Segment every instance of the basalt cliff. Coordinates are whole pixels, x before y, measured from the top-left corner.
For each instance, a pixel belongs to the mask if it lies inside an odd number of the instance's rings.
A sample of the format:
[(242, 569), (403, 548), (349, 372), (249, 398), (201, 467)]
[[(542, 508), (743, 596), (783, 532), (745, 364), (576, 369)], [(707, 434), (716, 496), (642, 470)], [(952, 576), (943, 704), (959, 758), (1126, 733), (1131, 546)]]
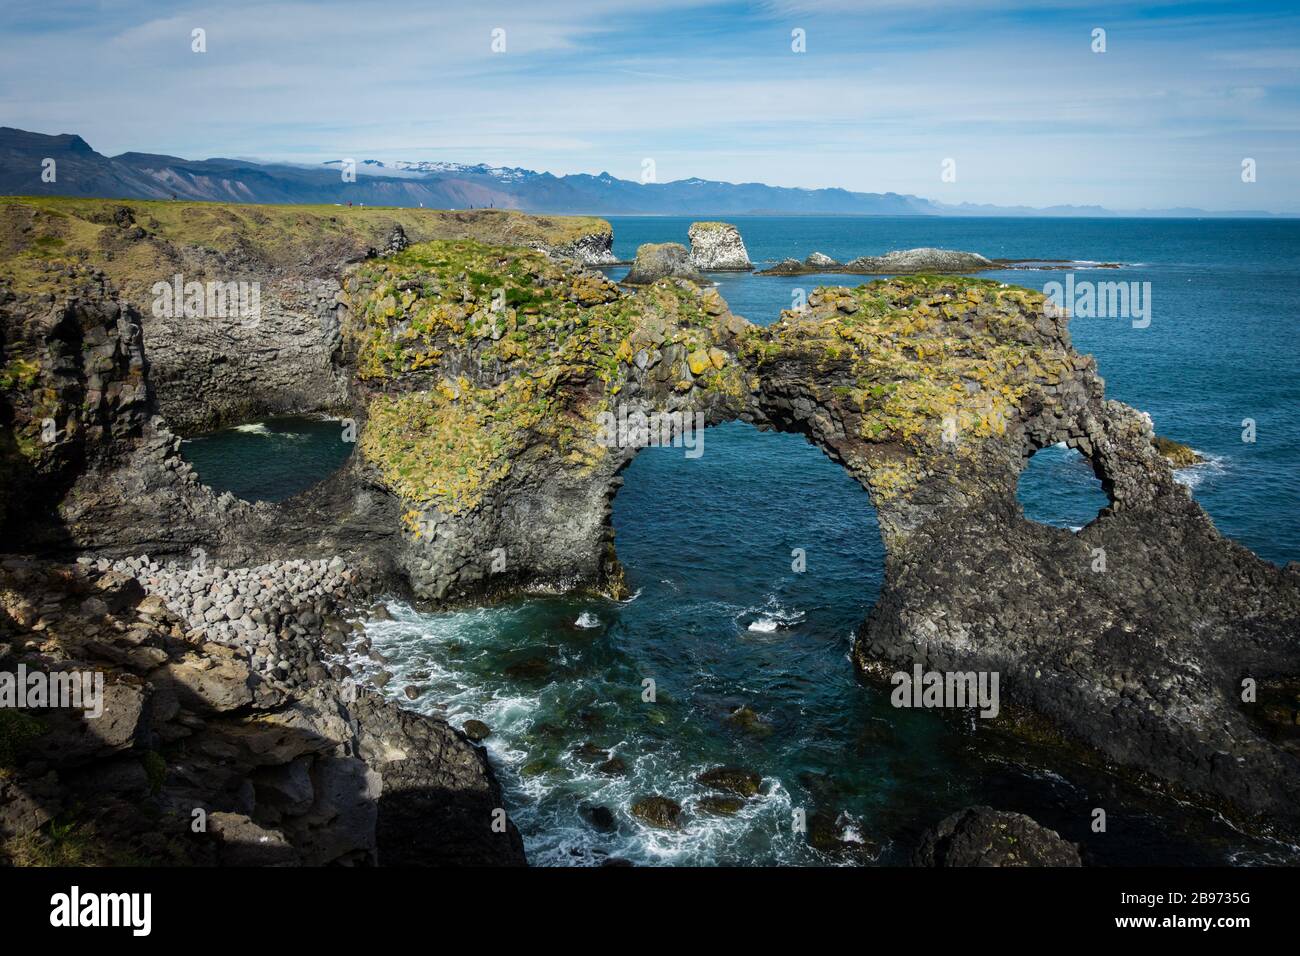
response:
[[(1148, 417), (1106, 397), (1093, 359), (1072, 349), (1065, 319), (1045, 311), (1041, 294), (973, 278), (920, 276), (814, 290), (805, 306), (762, 328), (733, 313), (717, 291), (677, 277), (624, 288), (570, 257), (600, 225), (495, 214), (469, 221), (421, 210), (278, 209), (62, 200), (0, 202), (3, 423), (7, 550), (38, 555), (41, 576), (51, 563), (87, 559), (60, 588), (113, 588), (114, 560), (149, 554), (128, 571), (148, 590), (154, 562), (208, 560), (232, 568), (287, 561), (343, 562), (348, 592), (400, 591), (436, 604), (467, 603), (527, 592), (587, 589), (618, 595), (624, 587), (610, 519), (613, 499), (640, 444), (632, 434), (610, 439), (609, 420), (733, 422), (805, 435), (869, 491), (886, 549), (886, 583), (855, 644), (854, 659), (867, 675), (903, 669), (998, 671), (1004, 712), (994, 723), (1219, 809), (1255, 829), (1300, 833), (1295, 683), (1300, 670), (1300, 567), (1278, 568), (1221, 536), (1158, 452)], [(357, 451), (335, 476), (282, 505), (250, 504), (206, 489), (177, 455), (177, 435), (279, 411), (328, 411), (355, 424)], [(201, 628), (190, 618), (201, 601), (175, 605), (176, 629), (229, 649), (275, 712), (327, 685), (305, 677), (324, 617), (338, 615), (321, 594), (318, 607), (291, 602), (271, 624), (204, 607)], [(1015, 497), (1017, 479), (1032, 452), (1060, 441), (1080, 450), (1101, 480), (1111, 505), (1077, 534), (1027, 521)], [(259, 319), (154, 316), (151, 288), (180, 271), (198, 281), (262, 281)], [(285, 616), (307, 646), (284, 672), (259, 633), (283, 642)], [(9, 643), (33, 655), (41, 648), (28, 617), (8, 613)], [(325, 735), (334, 747), (361, 751), (340, 731)], [(157, 639), (168, 660), (195, 651)], [(282, 819), (243, 814), (260, 827)], [(251, 717), (257, 696), (232, 714)]]

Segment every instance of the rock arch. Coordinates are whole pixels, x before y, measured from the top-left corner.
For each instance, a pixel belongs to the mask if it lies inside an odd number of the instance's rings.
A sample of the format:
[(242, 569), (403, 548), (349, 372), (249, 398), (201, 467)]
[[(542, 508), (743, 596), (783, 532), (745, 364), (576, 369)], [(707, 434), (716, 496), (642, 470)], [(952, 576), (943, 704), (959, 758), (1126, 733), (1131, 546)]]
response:
[[(710, 423), (739, 418), (763, 427), (802, 433), (847, 469), (871, 494), (886, 547), (885, 589), (857, 639), (855, 658), (864, 671), (918, 662), (934, 670), (998, 670), (1013, 708), (1045, 717), (1059, 733), (1181, 790), (1198, 792), (1259, 820), (1294, 825), (1299, 765), (1293, 752), (1274, 744), (1233, 697), (1241, 677), (1295, 673), (1300, 593), (1295, 570), (1280, 570), (1222, 538), (1154, 449), (1148, 417), (1105, 396), (1093, 359), (1073, 352), (1063, 318), (1044, 315), (1040, 295), (976, 280), (914, 278), (815, 293), (806, 312), (785, 314), (774, 326), (760, 329), (734, 317), (715, 293), (668, 280), (629, 297), (606, 288), (589, 327), (602, 330), (585, 345), (618, 361), (598, 387), (581, 374), (567, 384), (566, 411), (607, 407), (612, 398), (642, 410), (699, 412)], [(608, 504), (633, 449), (606, 449), (588, 462), (568, 446), (524, 441), (515, 462), (539, 455), (536, 466), (512, 468), (488, 504), (454, 523), (453, 541), (508, 542), (522, 552), (532, 583), (618, 587), (618, 572), (609, 537)], [(1018, 476), (1032, 450), (1058, 441), (1077, 448), (1092, 462), (1112, 502), (1098, 521), (1078, 536), (1027, 522), (1014, 500)], [(1093, 571), (1096, 548), (1110, 555), (1105, 573)], [(626, 308), (633, 313), (625, 326), (615, 319)]]
[[(140, 425), (121, 453), (78, 481), (61, 510), (72, 545), (181, 552), (200, 543), (228, 560), (342, 553), (427, 600), (447, 603), (539, 589), (619, 589), (621, 578), (610, 527), (610, 503), (635, 449), (598, 441), (598, 416), (619, 410), (700, 415), (708, 425), (734, 420), (804, 435), (844, 467), (870, 494), (885, 545), (885, 585), (855, 644), (861, 669), (997, 670), (1008, 713), (1031, 714), (1112, 762), (1267, 826), (1300, 831), (1300, 762), (1293, 748), (1273, 740), (1238, 694), (1241, 679), (1292, 678), (1300, 669), (1300, 569), (1275, 567), (1221, 536), (1155, 450), (1148, 417), (1106, 397), (1093, 360), (1073, 351), (1064, 319), (1044, 313), (1042, 295), (981, 280), (919, 276), (814, 292), (806, 308), (762, 329), (733, 314), (715, 290), (664, 279), (633, 292), (541, 253), (456, 240), (419, 244), (350, 269), (340, 294), (341, 362), (350, 373), (349, 400), (362, 427), (362, 445), (341, 474), (289, 506), (222, 506), (175, 472), (172, 436), (158, 420)], [(1112, 503), (1079, 535), (1027, 522), (1014, 499), (1018, 475), (1032, 451), (1060, 441), (1077, 448), (1091, 461)], [(1106, 571), (1093, 571), (1096, 549), (1107, 554)]]

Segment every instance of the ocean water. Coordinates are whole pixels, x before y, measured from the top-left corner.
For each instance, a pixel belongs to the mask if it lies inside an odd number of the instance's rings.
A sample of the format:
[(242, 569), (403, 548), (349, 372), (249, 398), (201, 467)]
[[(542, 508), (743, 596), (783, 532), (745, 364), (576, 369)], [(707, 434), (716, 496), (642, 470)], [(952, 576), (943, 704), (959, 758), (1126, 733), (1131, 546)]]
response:
[[(988, 734), (967, 719), (891, 708), (885, 688), (859, 680), (848, 658), (849, 644), (879, 591), (883, 550), (868, 496), (839, 467), (802, 439), (735, 423), (706, 430), (703, 456), (688, 460), (681, 449), (645, 449), (627, 470), (613, 509), (618, 548), (634, 595), (628, 602), (553, 597), (450, 613), (424, 613), (393, 602), (394, 619), (367, 628), (395, 676), (387, 691), (410, 707), (491, 726), (488, 747), (534, 864), (593, 865), (615, 857), (649, 865), (902, 864), (922, 830), (958, 808), (978, 802), (1027, 813), (1082, 845), (1089, 861), (1102, 864), (1296, 861), (1296, 850), (1241, 835), (1211, 814), (1171, 803)], [(756, 264), (821, 251), (840, 259), (923, 245), (978, 251), (991, 257), (1125, 262), (1123, 271), (1076, 269), (1076, 280), (1151, 282), (1152, 322), (1140, 330), (1124, 319), (1074, 319), (1075, 347), (1096, 355), (1110, 395), (1150, 412), (1159, 432), (1200, 449), (1209, 463), (1179, 473), (1224, 533), (1278, 563), (1300, 558), (1300, 432), (1297, 330), (1300, 326), (1300, 222), (749, 217), (736, 220)], [(1033, 457), (1018, 489), (1028, 517), (1065, 528), (1085, 525), (1106, 502), (1086, 462), (1073, 451), (1048, 447)], [(722, 273), (713, 277), (735, 311), (758, 323), (772, 322), (797, 289), (860, 279), (842, 276), (782, 278)], [(268, 450), (254, 431), (224, 433), (203, 460), (186, 446), (204, 481), (228, 487)], [(732, 816), (711, 812), (699, 773), (722, 764), (759, 773), (761, 789)], [(613, 218), (616, 254), (629, 259), (641, 241), (686, 241), (686, 218)], [(678, 830), (652, 830), (629, 813), (634, 800), (664, 795), (684, 806)], [(275, 454), (303, 454), (300, 465), (275, 467), (295, 479), (328, 471), (325, 460), (301, 445), (284, 445)], [(1061, 272), (992, 272), (985, 276), (1041, 289)], [(1108, 833), (1091, 833), (1091, 809), (1107, 808)], [(795, 811), (807, 816), (810, 836), (792, 832)], [(1242, 441), (1243, 419), (1255, 420), (1255, 442)], [(402, 695), (408, 683), (421, 691), (415, 702)]]
[(323, 417), (285, 416), (229, 428), (183, 440), (180, 455), (194, 467), (200, 478), (220, 492), (228, 491), (244, 500), (279, 502), (308, 489), (345, 463), (355, 446), (354, 442), (346, 441), (341, 421)]

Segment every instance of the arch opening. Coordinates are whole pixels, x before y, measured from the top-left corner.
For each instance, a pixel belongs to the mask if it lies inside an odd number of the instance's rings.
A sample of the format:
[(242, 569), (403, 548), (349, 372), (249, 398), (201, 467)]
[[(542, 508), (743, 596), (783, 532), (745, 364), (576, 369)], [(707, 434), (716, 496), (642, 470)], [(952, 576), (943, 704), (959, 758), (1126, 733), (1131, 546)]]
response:
[(1030, 521), (1077, 532), (1095, 520), (1101, 511), (1111, 505), (1112, 501), (1092, 462), (1077, 449), (1061, 442), (1034, 451), (1019, 476), (1016, 494), (1025, 516)]
[(226, 491), (245, 501), (278, 503), (310, 489), (335, 473), (347, 462), (356, 444), (345, 422), (323, 416), (283, 416), (222, 429), (183, 440), (179, 455), (194, 468), (200, 481), (219, 495)]

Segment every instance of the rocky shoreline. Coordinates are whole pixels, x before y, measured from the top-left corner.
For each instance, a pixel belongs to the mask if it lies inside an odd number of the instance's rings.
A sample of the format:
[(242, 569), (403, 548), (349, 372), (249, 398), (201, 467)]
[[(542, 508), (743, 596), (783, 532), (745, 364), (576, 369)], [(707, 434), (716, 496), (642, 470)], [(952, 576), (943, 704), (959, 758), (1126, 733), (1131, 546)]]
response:
[[(171, 570), (141, 557), (103, 568), (104, 561), (65, 565), (12, 557), (0, 561), (0, 666), (51, 673), (91, 671), (105, 675), (102, 716), (90, 717), (70, 709), (0, 710), (0, 855), (17, 864), (284, 865), (522, 865), (522, 840), (504, 816), (502, 796), (481, 749), (443, 721), (400, 710), (370, 690), (325, 669), (321, 659), (358, 619), (338, 600), (351, 582), (346, 568), (289, 562), (243, 574), (240, 569)], [(232, 598), (257, 597), (256, 587), (285, 596), (263, 615), (268, 640), (259, 645), (230, 638), (226, 620), (198, 618), (181, 592), (198, 581), (216, 596), (233, 581)], [(168, 604), (188, 610), (188, 618), (176, 615)]]
[[(818, 290), (767, 328), (736, 316), (679, 245), (647, 255), (638, 281), (626, 289), (562, 253), (607, 248), (590, 222), (532, 221), (516, 214), (415, 217), (420, 210), (313, 213), (311, 237), (276, 213), (202, 203), (198, 225), (229, 243), (216, 251), (166, 204), (43, 199), (0, 203), (0, 342), (5, 350), (0, 408), (0, 492), (5, 536), (33, 555), (7, 558), (1, 621), (5, 659), (50, 668), (78, 662), (109, 673), (127, 711), (75, 747), (52, 730), (14, 733), (30, 748), (6, 774), (0, 820), (13, 840), (40, 846), (82, 780), (120, 773), (96, 826), (132, 819), (130, 846), (149, 828), (128, 810), (145, 779), (154, 811), (219, 813), (232, 847), (274, 845), (295, 862), (520, 862), (519, 836), (489, 828), (500, 794), (482, 751), (444, 722), (403, 711), (369, 693), (346, 663), (364, 650), (356, 611), (381, 593), (402, 593), (443, 606), (522, 594), (587, 590), (618, 596), (624, 587), (610, 519), (613, 498), (638, 447), (599, 440), (599, 415), (632, 412), (803, 433), (871, 493), (886, 550), (886, 583), (854, 646), (857, 667), (1000, 672), (1008, 713), (1030, 713), (1071, 746), (1260, 830), (1300, 833), (1300, 755), (1264, 706), (1241, 700), (1242, 681), (1293, 681), (1300, 658), (1300, 567), (1277, 568), (1222, 537), (1175, 478), (1144, 414), (1107, 398), (1093, 360), (1073, 351), (1065, 317), (1045, 311), (1041, 294), (978, 279), (915, 277)], [(281, 505), (249, 504), (204, 488), (180, 458), (174, 423), (243, 422), (270, 409), (309, 411), (315, 394), (357, 427), (357, 451), (336, 475)], [(1015, 498), (1016, 480), (1032, 452), (1060, 441), (1080, 450), (1100, 477), (1111, 506), (1077, 535), (1026, 520)], [(150, 312), (149, 285), (180, 265), (198, 278), (259, 277), (268, 283), (258, 326), (226, 317), (161, 325)], [(241, 852), (168, 831), (165, 852), (204, 862), (228, 862)], [(255, 383), (240, 342), (276, 350), (285, 368)], [(436, 809), (438, 841), (412, 831)], [(420, 236), (399, 214), (453, 237)], [(203, 389), (188, 384), (189, 365), (207, 370)], [(1111, 557), (1106, 573), (1095, 572), (1097, 548)]]

